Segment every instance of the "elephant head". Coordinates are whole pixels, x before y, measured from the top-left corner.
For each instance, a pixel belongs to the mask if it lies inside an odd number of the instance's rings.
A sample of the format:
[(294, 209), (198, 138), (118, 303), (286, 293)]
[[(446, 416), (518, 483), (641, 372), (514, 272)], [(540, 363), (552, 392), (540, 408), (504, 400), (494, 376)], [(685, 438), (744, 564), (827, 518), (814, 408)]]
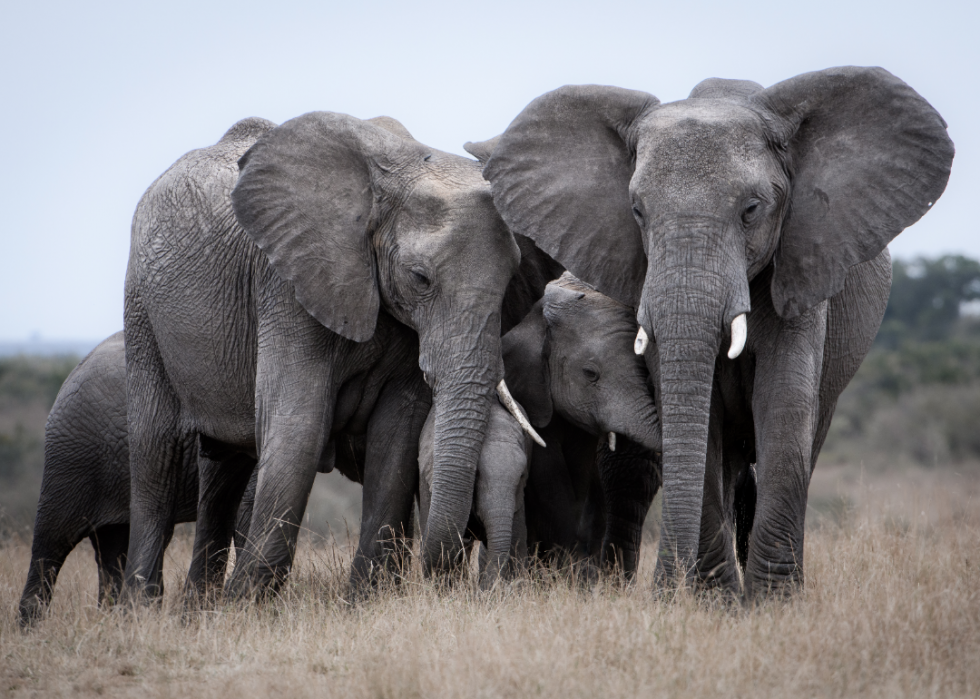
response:
[(646, 357), (661, 391), (664, 459), (664, 503), (660, 562), (666, 575), (691, 575), (697, 553), (713, 374), (725, 341), (732, 359), (741, 352), (750, 305), (749, 282), (770, 267), (773, 310), (784, 320), (791, 320), (842, 290), (849, 267), (875, 258), (893, 237), (920, 218), (944, 192), (954, 151), (942, 117), (914, 90), (882, 68), (845, 67), (804, 74), (765, 89), (752, 82), (711, 79), (698, 85), (687, 99), (665, 105), (647, 93), (602, 86), (566, 86), (537, 98), (515, 119), (495, 145), (483, 173), (491, 183), (496, 206), (513, 232), (527, 235), (575, 275), (635, 309), (643, 331), (636, 341), (641, 351), (649, 335), (658, 347)]
[(524, 320), (503, 338), (503, 351), (508, 383), (535, 427), (546, 427), (556, 412), (575, 426), (592, 434), (606, 436), (613, 451), (618, 433), (653, 451), (661, 451), (660, 425), (646, 367), (632, 349), (637, 326), (632, 309), (590, 287), (566, 272), (561, 278), (547, 285), (544, 295)]
[(340, 114), (315, 111), (287, 122), (265, 134), (239, 161), (240, 177), (232, 195), (235, 214), (244, 229), (267, 256), (274, 270), (294, 288), (297, 301), (325, 327), (357, 343), (372, 339), (380, 308), (418, 332), (420, 342), (419, 364), (434, 394), (434, 464), (433, 497), (424, 550), (427, 569), (456, 557), (470, 511), (477, 458), (486, 432), (491, 397), (503, 376), (500, 345), (500, 310), (503, 293), (520, 260), (518, 245), (496, 212), (478, 163), (421, 145), (395, 120), (382, 117), (371, 122)]

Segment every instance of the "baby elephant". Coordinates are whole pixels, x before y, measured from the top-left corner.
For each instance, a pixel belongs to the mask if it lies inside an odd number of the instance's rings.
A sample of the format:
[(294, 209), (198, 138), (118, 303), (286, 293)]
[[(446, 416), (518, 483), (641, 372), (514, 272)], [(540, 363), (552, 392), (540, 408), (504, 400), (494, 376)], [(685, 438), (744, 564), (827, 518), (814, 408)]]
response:
[[(544, 295), (524, 320), (504, 336), (502, 343), (507, 384), (548, 446), (533, 444), (506, 410), (495, 405), (478, 464), (470, 533), (484, 542), (488, 556), (481, 555), (481, 586), (490, 586), (498, 576), (512, 571), (531, 545), (542, 554), (560, 550), (570, 553), (590, 548), (597, 552), (602, 543), (621, 548), (637, 547), (643, 519), (660, 482), (656, 453), (661, 450), (659, 422), (646, 368), (632, 351), (637, 325), (629, 308), (597, 292), (568, 273), (548, 285)], [(420, 446), (420, 515), (423, 522), (431, 483), (431, 431), (427, 423)], [(617, 461), (616, 440), (631, 442), (631, 448)], [(621, 534), (623, 517), (636, 521), (625, 536)], [(636, 555), (628, 551), (624, 563), (635, 571)], [(604, 457), (597, 465), (596, 454), (601, 440)]]
[[(100, 604), (118, 598), (122, 584), (129, 538), (130, 504), (129, 446), (126, 407), (126, 379), (124, 342), (122, 331), (103, 341), (73, 370), (61, 388), (47, 421), (45, 433), (45, 464), (34, 530), (30, 568), (20, 603), (20, 624), (27, 627), (40, 617), (49, 604), (58, 574), (69, 553), (87, 536), (93, 545), (98, 567)], [(198, 513), (199, 469), (208, 470), (211, 464), (207, 443), (198, 448), (196, 434), (183, 435), (185, 460), (179, 479), (175, 523), (195, 521)], [(228, 546), (221, 551), (194, 558), (203, 564), (224, 568)], [(224, 521), (229, 539), (238, 502), (216, 504), (231, 513)], [(241, 468), (253, 468), (254, 460), (240, 455)], [(206, 492), (202, 507), (210, 506)]]
[[(122, 332), (107, 338), (73, 370), (61, 388), (47, 421), (45, 433), (45, 464), (34, 530), (31, 560), (27, 580), (20, 603), (20, 622), (25, 627), (39, 618), (49, 603), (58, 574), (68, 554), (87, 536), (93, 545), (99, 572), (99, 601), (117, 597), (122, 584), (129, 534), (129, 453), (127, 433), (125, 354)], [(191, 521), (196, 517), (198, 486), (196, 462), (187, 463), (179, 487), (177, 522)], [(196, 454), (196, 449), (186, 449), (185, 453)]]

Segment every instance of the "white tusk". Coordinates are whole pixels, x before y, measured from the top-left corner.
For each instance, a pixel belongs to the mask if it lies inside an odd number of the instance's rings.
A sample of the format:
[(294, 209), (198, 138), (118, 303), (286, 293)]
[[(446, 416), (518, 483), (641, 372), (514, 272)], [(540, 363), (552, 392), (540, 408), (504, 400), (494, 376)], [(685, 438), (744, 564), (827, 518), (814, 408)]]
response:
[(747, 327), (746, 314), (742, 313), (733, 320), (731, 326), (731, 347), (728, 353), (729, 359), (735, 359), (740, 355), (744, 348), (747, 336)]
[(634, 351), (636, 355), (640, 356), (644, 355), (649, 343), (649, 339), (647, 334), (643, 327), (641, 326), (638, 331), (634, 344)]
[(537, 433), (527, 419), (511, 394), (503, 378), (498, 384), (496, 388), (501, 402), (515, 418), (521, 426), (524, 431), (528, 433), (536, 443), (543, 447), (547, 446), (543, 439)]
[(616, 450), (616, 432), (608, 432), (608, 444), (610, 451), (615, 452)]

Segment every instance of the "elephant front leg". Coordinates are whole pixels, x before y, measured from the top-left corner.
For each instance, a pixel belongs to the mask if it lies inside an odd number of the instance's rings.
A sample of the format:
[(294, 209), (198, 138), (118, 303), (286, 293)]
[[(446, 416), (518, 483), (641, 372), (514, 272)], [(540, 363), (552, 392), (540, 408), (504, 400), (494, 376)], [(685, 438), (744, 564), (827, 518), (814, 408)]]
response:
[(361, 531), (350, 579), (353, 587), (376, 584), (380, 574), (398, 575), (405, 563), (413, 533), (412, 515), (415, 495), (419, 487), (419, 441), (432, 399), (419, 371), (410, 376), (389, 382), (381, 392), (368, 424), (362, 499)]
[(258, 477), (248, 540), (240, 556), (236, 553), (236, 565), (226, 588), (231, 597), (241, 597), (271, 589), (276, 590), (287, 578), (293, 562), (299, 530), (313, 484), (331, 413), (324, 401), (314, 412), (298, 416), (264, 415), (260, 409), (261, 437), (259, 441)]
[(753, 413), (756, 435), (756, 499), (754, 520), (750, 536), (745, 574), (745, 594), (748, 599), (768, 594), (788, 594), (804, 584), (804, 527), (814, 436), (818, 420), (819, 392), (826, 322), (826, 301), (793, 321), (779, 321), (770, 343), (765, 344), (758, 349), (753, 398)]

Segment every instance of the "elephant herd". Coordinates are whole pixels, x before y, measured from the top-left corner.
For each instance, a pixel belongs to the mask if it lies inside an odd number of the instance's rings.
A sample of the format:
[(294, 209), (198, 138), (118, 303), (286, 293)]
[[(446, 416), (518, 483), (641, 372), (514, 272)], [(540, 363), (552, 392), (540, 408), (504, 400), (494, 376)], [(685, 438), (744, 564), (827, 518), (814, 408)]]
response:
[[(146, 599), (162, 594), (162, 559), (176, 522), (197, 520), (187, 594), (243, 597), (278, 587), (287, 577), (314, 476), (335, 469), (363, 485), (362, 521), (350, 582), (368, 586), (399, 565), (419, 510), (421, 564), (429, 576), (456, 569), (474, 537), (481, 540), (481, 584), (512, 574), (531, 556), (577, 558), (636, 573), (642, 524), (656, 490), (663, 488), (663, 510), (655, 585), (718, 588), (749, 600), (802, 586), (804, 525), (808, 483), (839, 397), (869, 350), (885, 310), (892, 278), (887, 243), (931, 208), (946, 187), (954, 151), (942, 117), (914, 90), (882, 68), (843, 67), (803, 74), (767, 88), (750, 81), (705, 79), (684, 100), (663, 104), (647, 93), (604, 86), (565, 86), (536, 98), (493, 140), (465, 145), (477, 161), (426, 147), (395, 120), (314, 111), (279, 125), (254, 117), (236, 123), (215, 145), (186, 153), (150, 186), (136, 207), (125, 287), (124, 331), (104, 341), (66, 380), (47, 423), (43, 483), (20, 619), (27, 626), (43, 613), (64, 558), (83, 537), (91, 538), (99, 565), (101, 598)], [(234, 538), (237, 564), (225, 582), (227, 554)]]

